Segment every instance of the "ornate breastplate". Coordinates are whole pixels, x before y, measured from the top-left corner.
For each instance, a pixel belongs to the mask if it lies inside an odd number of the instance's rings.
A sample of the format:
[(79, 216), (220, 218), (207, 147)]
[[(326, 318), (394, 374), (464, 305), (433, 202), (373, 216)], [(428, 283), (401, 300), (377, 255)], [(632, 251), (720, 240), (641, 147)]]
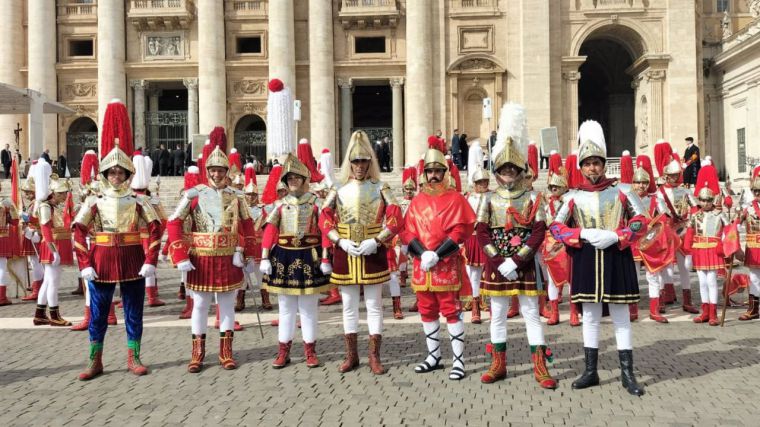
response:
[[(538, 220), (544, 220), (544, 213), (538, 208), (534, 210), (534, 206), (537, 201), (537, 194), (527, 190), (523, 189), (511, 191), (503, 187), (498, 189), (490, 195), (487, 208), (491, 215), (483, 214), (486, 210), (485, 206), (481, 207), (478, 217), (478, 222), (488, 223), (490, 228), (504, 227), (509, 222), (513, 227), (531, 229), (533, 221)], [(526, 223), (525, 220), (530, 218), (534, 219)]]
[(280, 219), (279, 224), (280, 235), (303, 236), (310, 233), (316, 226), (316, 219), (314, 215), (314, 205), (317, 197), (310, 193), (307, 193), (299, 197), (292, 195), (288, 195), (281, 200), (282, 206), (279, 212)]
[[(621, 190), (620, 186), (612, 185), (601, 191), (592, 192), (577, 190), (572, 196), (574, 204), (573, 213), (573, 218), (577, 227), (586, 228), (596, 228), (608, 230), (614, 230), (618, 228), (621, 222), (626, 216), (626, 208), (622, 202), (619, 194)], [(639, 200), (639, 205), (638, 214), (642, 214), (645, 212)]]
[(756, 211), (755, 213), (754, 203), (749, 205), (747, 216), (745, 220), (746, 234), (760, 234), (760, 216), (759, 218)]
[(256, 205), (254, 206), (249, 206), (249, 212), (254, 224), (254, 231), (258, 231), (262, 228), (265, 217), (265, 213), (264, 208), (260, 205)]
[(488, 193), (478, 193), (472, 192), (467, 195), (467, 200), (473, 211), (477, 213), (479, 209), (480, 205), (484, 200), (488, 200), (486, 196)]
[(130, 232), (138, 230), (137, 200), (135, 196), (130, 194), (122, 197), (110, 197), (104, 196), (98, 197), (96, 202), (97, 210), (97, 214), (94, 219), (95, 223), (95, 227), (94, 231), (115, 233), (113, 232)]
[(374, 183), (368, 180), (358, 181), (353, 179), (337, 190), (336, 206), (336, 210), (338, 217), (338, 221), (343, 224), (352, 224), (371, 225), (381, 223), (384, 215), (385, 208), (385, 204), (382, 193), (383, 188), (383, 184), (379, 182)]
[(696, 213), (693, 218), (695, 229), (695, 235), (701, 237), (720, 237), (723, 224), (728, 221), (724, 221), (724, 215), (719, 210), (715, 209), (715, 210), (708, 212), (701, 211)]
[[(675, 187), (663, 186), (664, 191), (667, 196), (668, 200), (671, 204), (677, 215), (683, 218), (687, 217), (691, 206), (695, 205), (696, 203), (692, 201), (693, 197), (690, 191), (682, 187)], [(667, 214), (672, 217), (669, 207)]]
[(209, 187), (199, 188), (198, 201), (196, 206), (192, 213), (192, 218), (196, 231), (206, 233), (225, 232), (236, 229), (238, 220), (239, 206), (238, 207), (239, 199), (231, 189), (226, 188), (219, 190)]

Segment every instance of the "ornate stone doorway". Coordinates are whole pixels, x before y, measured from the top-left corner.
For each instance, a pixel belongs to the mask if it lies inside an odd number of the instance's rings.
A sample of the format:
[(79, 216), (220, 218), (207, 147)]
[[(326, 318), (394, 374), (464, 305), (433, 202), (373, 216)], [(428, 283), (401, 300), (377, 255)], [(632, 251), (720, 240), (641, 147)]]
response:
[(266, 144), (266, 124), (261, 116), (254, 114), (249, 114), (240, 118), (235, 126), (234, 139), (234, 145), (240, 154), (243, 163), (250, 161), (255, 157), (259, 162), (265, 165), (267, 161)]
[(80, 167), (82, 158), (85, 152), (90, 149), (98, 151), (98, 131), (97, 124), (90, 117), (80, 117), (71, 123), (66, 134), (66, 149), (67, 165), (72, 177), (78, 177), (80, 173)]

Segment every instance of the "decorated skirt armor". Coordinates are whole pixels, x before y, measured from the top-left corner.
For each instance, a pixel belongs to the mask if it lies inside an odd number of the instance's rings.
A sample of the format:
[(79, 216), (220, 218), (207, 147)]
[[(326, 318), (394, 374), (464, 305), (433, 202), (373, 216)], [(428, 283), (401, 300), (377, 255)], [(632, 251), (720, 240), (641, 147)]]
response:
[[(468, 237), (464, 244), (465, 256), (465, 263), (471, 266), (480, 267), (485, 265), (487, 258), (482, 248), (477, 240), (477, 233), (474, 231), (472, 235)], [(488, 203), (490, 192), (481, 193), (471, 192), (465, 196), (470, 206), (474, 212), (478, 212), (482, 203)]]
[(63, 203), (53, 206), (46, 202), (37, 203), (36, 216), (39, 220), (40, 227), (41, 241), (39, 245), (39, 259), (41, 264), (49, 264), (53, 262), (54, 258), (54, 253), (58, 253), (60, 260), (60, 265), (73, 265), (72, 236), (70, 228), (66, 226), (64, 219), (64, 210)]
[[(335, 244), (332, 263), (333, 271), (330, 277), (330, 283), (337, 285), (368, 285), (384, 283), (390, 279), (387, 250), (385, 243), (389, 243), (404, 225), (400, 209), (388, 185), (378, 181), (350, 179), (345, 185), (330, 191), (323, 205), (319, 223), (323, 234), (323, 245), (326, 249), (329, 244)], [(371, 255), (355, 257), (350, 256), (336, 244), (341, 239), (348, 239), (358, 244), (367, 239), (376, 239), (378, 243), (377, 253)]]
[[(80, 268), (93, 267), (98, 276), (97, 282), (112, 283), (142, 279), (138, 274), (144, 262), (156, 266), (159, 250), (160, 240), (160, 221), (154, 210), (144, 198), (135, 196), (126, 184), (120, 188), (115, 188), (107, 184), (102, 184), (100, 196), (89, 196), (80, 208), (73, 224), (75, 241), (74, 246)], [(146, 252), (142, 247), (140, 235), (140, 222), (148, 225), (151, 242)], [(91, 248), (88, 252), (86, 237), (92, 233)]]
[(266, 217), (262, 249), (262, 259), (270, 259), (272, 266), (272, 274), (264, 277), (264, 282), (270, 292), (291, 295), (307, 295), (319, 293), (331, 287), (320, 269), (321, 255), (321, 237), (318, 225), (318, 209), (315, 203), (317, 197), (311, 193), (305, 193), (299, 197), (290, 194), (275, 202), (273, 211)]
[[(542, 259), (547, 268), (547, 272), (550, 276), (556, 286), (561, 286), (570, 282), (570, 259), (564, 244), (553, 237), (547, 226), (544, 241), (541, 246), (541, 251)], [(552, 223), (562, 204), (561, 198), (551, 196), (544, 199), (544, 214), (547, 225)], [(551, 176), (557, 176), (560, 174), (554, 174)]]
[(18, 232), (17, 228), (19, 219), (18, 213), (15, 207), (9, 199), (0, 197), (0, 257), (5, 258), (10, 258), (15, 256), (18, 249)]
[[(522, 187), (510, 190), (505, 187), (498, 187), (483, 204), (482, 202), (477, 213), (477, 230), (479, 243), (484, 246), (484, 251), (489, 260), (486, 264), (481, 286), (481, 294), (488, 296), (537, 295), (545, 294), (546, 290), (536, 284), (534, 256), (544, 240), (546, 226), (542, 195)], [(498, 271), (498, 267), (507, 258), (511, 258), (517, 265), (518, 278), (513, 281), (508, 280)]]
[(725, 261), (723, 257), (723, 249), (722, 240), (724, 227), (728, 226), (730, 222), (726, 214), (717, 209), (709, 211), (699, 211), (692, 215), (689, 221), (684, 244), (684, 249), (692, 255), (693, 266), (697, 270), (717, 270), (725, 268)]
[(672, 226), (671, 220), (665, 213), (667, 209), (664, 200), (653, 194), (641, 198), (642, 205), (647, 207), (650, 221), (647, 233), (632, 245), (632, 250), (635, 261), (641, 262), (650, 273), (656, 273), (673, 264), (676, 260), (676, 251), (681, 247), (681, 241)]
[[(228, 187), (219, 189), (204, 185), (199, 185), (189, 190), (181, 200), (169, 222), (169, 254), (175, 264), (189, 258), (195, 269), (187, 273), (186, 287), (192, 290), (202, 292), (226, 292), (240, 288), (244, 278), (242, 269), (234, 266), (232, 262), (235, 251), (243, 251), (246, 257), (253, 257), (253, 238), (252, 223), (244, 197), (232, 188)], [(182, 239), (182, 221), (191, 217), (193, 226), (189, 243)]]
[[(631, 192), (630, 186), (609, 181), (594, 191), (578, 189), (569, 192), (563, 196), (563, 204), (556, 216), (551, 228), (552, 236), (565, 244), (572, 259), (572, 303), (594, 303), (599, 302), (628, 304), (638, 302), (640, 297), (636, 270), (630, 245), (638, 239), (646, 229), (646, 210), (637, 195)], [(581, 229), (601, 229), (617, 232), (619, 243), (602, 250), (597, 249), (589, 243), (580, 239)]]

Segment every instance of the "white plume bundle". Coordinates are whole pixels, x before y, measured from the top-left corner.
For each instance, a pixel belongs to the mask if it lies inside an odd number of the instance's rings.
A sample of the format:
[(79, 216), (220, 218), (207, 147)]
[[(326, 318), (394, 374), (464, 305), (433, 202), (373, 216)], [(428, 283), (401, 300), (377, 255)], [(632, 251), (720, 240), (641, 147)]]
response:
[(295, 132), (295, 123), (293, 119), (293, 97), (291, 91), (287, 86), (283, 86), (281, 90), (275, 91), (270, 91), (267, 102), (267, 115), (269, 120), (267, 124), (268, 138), (267, 144), (268, 148), (268, 153), (270, 157), (279, 157), (295, 151), (296, 147)]
[(588, 151), (587, 145), (592, 144), (598, 147), (594, 152), (603, 153), (606, 160), (606, 143), (603, 130), (600, 124), (593, 120), (587, 120), (582, 123), (578, 131), (579, 153), (577, 163), (579, 168), (583, 157), (587, 156), (584, 153)]
[(319, 164), (319, 172), (325, 177), (324, 182), (328, 187), (332, 187), (335, 181), (334, 172), (334, 162), (332, 153), (329, 151), (323, 151), (320, 157)]
[(500, 115), (496, 141), (491, 154), (492, 158), (496, 159), (502, 150), (506, 148), (506, 142), (508, 138), (512, 139), (513, 145), (518, 151), (527, 157), (528, 134), (527, 129), (527, 122), (525, 110), (523, 106), (519, 104), (510, 102), (503, 105)]
[(483, 168), (484, 157), (484, 153), (481, 146), (479, 138), (471, 141), (468, 154), (467, 177), (467, 182), (471, 185), (473, 184), (472, 177), (478, 170)]
[(132, 178), (130, 185), (132, 189), (147, 189), (149, 185), (149, 182), (153, 166), (153, 163), (150, 157), (140, 154), (133, 157), (133, 163), (135, 170), (135, 172)]
[(52, 173), (52, 166), (46, 162), (41, 156), (40, 158), (30, 173), (30, 176), (34, 177), (35, 187), (35, 199), (38, 201), (46, 201), (50, 193), (50, 177)]

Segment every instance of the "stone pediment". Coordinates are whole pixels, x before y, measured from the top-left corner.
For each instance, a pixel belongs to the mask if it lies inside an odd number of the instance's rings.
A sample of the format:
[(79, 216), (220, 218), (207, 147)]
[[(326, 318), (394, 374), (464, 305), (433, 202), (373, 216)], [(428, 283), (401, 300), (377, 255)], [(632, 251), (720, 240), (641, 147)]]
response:
[(494, 60), (490, 58), (482, 56), (465, 56), (459, 58), (449, 66), (448, 71), (450, 73), (500, 73), (505, 71), (505, 68)]

